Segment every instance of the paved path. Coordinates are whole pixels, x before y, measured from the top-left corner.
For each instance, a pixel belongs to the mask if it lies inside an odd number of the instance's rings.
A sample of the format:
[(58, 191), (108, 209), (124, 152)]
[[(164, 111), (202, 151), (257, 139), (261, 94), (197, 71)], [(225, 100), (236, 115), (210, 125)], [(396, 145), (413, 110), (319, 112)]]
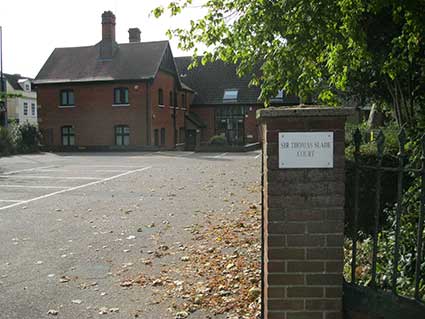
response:
[[(160, 303), (156, 304), (154, 290), (140, 287), (124, 288), (119, 284), (141, 272), (150, 276), (159, 272), (162, 266), (169, 266), (180, 261), (178, 253), (179, 246), (189, 242), (192, 236), (186, 227), (202, 222), (206, 212), (229, 215), (229, 219), (236, 212), (246, 209), (247, 203), (259, 201), (259, 194), (250, 190), (260, 181), (260, 160), (258, 152), (242, 154), (201, 154), (186, 152), (161, 152), (157, 153), (107, 153), (49, 154), (19, 156), (0, 158), (0, 318), (33, 319), (52, 317), (47, 315), (49, 308), (59, 311), (57, 318), (169, 318), (173, 318), (173, 314)], [(144, 265), (142, 261), (163, 244), (170, 248), (170, 255), (156, 259), (152, 265)], [(119, 312), (99, 315), (100, 307), (119, 308)], [(192, 314), (191, 318), (205, 318), (209, 314), (199, 313)]]

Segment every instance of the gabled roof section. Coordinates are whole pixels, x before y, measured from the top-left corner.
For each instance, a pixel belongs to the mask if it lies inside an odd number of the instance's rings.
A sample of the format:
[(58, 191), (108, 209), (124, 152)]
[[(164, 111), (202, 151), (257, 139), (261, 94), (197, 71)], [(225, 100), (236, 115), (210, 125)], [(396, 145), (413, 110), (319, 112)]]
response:
[[(3, 73), (3, 75), (7, 82), (11, 85), (14, 90), (19, 90), (23, 91), (24, 90), (20, 84), (19, 85), (20, 80), (28, 80), (32, 83), (33, 79), (28, 77), (24, 77), (19, 74), (9, 74)], [(30, 89), (33, 90), (33, 88)]]
[[(176, 57), (175, 60), (182, 81), (190, 86), (197, 93), (194, 98), (193, 105), (225, 105), (229, 104), (260, 105), (264, 104), (259, 99), (261, 91), (259, 87), (249, 86), (250, 76), (239, 77), (237, 74), (237, 65), (226, 63), (222, 61), (217, 61), (198, 66), (190, 70), (188, 68), (192, 61), (192, 57)], [(298, 99), (290, 97), (284, 96), (279, 101), (275, 100), (270, 101), (273, 104), (298, 104)], [(237, 91), (236, 99), (228, 100), (224, 99), (226, 91)]]
[(113, 59), (107, 61), (99, 59), (99, 43), (93, 46), (66, 48), (56, 48), (52, 53), (40, 71), (35, 80), (35, 84), (56, 83), (101, 81), (128, 80), (140, 80), (153, 79), (158, 71), (163, 60), (165, 53), (169, 47), (169, 41), (158, 41), (154, 42), (138, 42), (119, 44)]
[(175, 75), (178, 81), (180, 89), (192, 92), (194, 91), (187, 85), (181, 81), (179, 73), (174, 56), (173, 57), (172, 51), (170, 45), (168, 45), (163, 54), (159, 68), (159, 69), (172, 74)]

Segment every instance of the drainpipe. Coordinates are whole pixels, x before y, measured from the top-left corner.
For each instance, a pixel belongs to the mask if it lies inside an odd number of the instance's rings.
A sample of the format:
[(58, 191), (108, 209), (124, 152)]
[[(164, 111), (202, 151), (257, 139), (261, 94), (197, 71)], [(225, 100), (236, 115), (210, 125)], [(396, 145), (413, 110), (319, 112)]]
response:
[(176, 91), (174, 91), (174, 107), (173, 118), (174, 136), (174, 148), (176, 148), (177, 144), (176, 124), (177, 111), (178, 99), (178, 95)]
[[(6, 89), (4, 76), (3, 71), (3, 53), (2, 55), (3, 47), (3, 43), (2, 26), (0, 26), (0, 89), (1, 93), (6, 93)], [(1, 126), (2, 124), (5, 128), (8, 124), (7, 115), (7, 98), (8, 97), (4, 96), (4, 102), (3, 100), (2, 105), (4, 108), (3, 113), (4, 119), (4, 123), (0, 123)], [(0, 115), (2, 111), (3, 110), (0, 110)]]
[(150, 98), (149, 93), (150, 85), (149, 80), (147, 80), (146, 83), (146, 144), (147, 146), (151, 145), (151, 114), (150, 109), (151, 111)]

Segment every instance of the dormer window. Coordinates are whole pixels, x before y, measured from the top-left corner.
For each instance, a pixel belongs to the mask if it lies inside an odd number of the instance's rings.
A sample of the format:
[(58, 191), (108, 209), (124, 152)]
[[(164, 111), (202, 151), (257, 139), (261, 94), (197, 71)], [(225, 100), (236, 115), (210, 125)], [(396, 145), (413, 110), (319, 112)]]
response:
[(227, 89), (224, 91), (223, 100), (225, 102), (236, 102), (238, 98), (238, 90), (236, 89)]
[(30, 91), (30, 85), (29, 84), (25, 84), (25, 91)]
[(114, 105), (128, 105), (129, 103), (129, 99), (128, 88), (115, 88), (114, 91)]

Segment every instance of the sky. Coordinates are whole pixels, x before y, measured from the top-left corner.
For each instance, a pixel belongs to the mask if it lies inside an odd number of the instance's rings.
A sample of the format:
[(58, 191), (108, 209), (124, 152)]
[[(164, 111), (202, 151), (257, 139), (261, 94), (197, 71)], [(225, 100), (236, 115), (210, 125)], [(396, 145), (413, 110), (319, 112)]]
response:
[[(116, 39), (118, 43), (128, 43), (128, 29), (132, 27), (141, 28), (141, 41), (169, 40), (165, 34), (166, 30), (170, 28), (187, 26), (190, 20), (201, 16), (203, 11), (198, 7), (188, 8), (182, 15), (172, 18), (167, 14), (159, 19), (150, 14), (151, 10), (160, 5), (165, 5), (171, 0), (32, 0), (22, 0), (18, 1), (2, 1), (0, 8), (0, 25), (3, 31), (3, 69), (4, 73), (20, 74), (26, 77), (35, 77), (55, 47), (68, 47), (93, 45), (101, 40), (101, 14), (107, 10), (113, 11), (116, 17)], [(178, 43), (177, 39), (171, 39), (171, 47), (175, 56), (191, 55), (191, 52), (180, 51), (177, 47)]]

